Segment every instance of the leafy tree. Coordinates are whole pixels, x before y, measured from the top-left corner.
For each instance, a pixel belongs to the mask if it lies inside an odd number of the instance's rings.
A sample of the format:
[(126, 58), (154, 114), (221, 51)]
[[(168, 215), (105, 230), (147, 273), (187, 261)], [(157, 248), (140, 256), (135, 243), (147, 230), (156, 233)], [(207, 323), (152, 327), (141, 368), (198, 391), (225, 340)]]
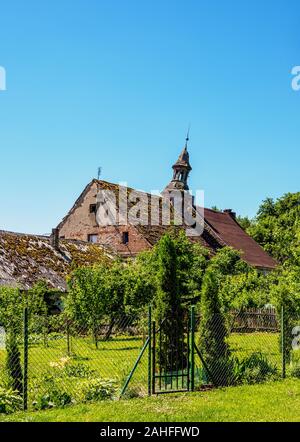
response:
[[(300, 274), (298, 268), (291, 269), (279, 268), (277, 272), (273, 275), (273, 281), (270, 285), (270, 300), (277, 310), (277, 315), (280, 319), (282, 307), (284, 307), (284, 317), (286, 360), (288, 361), (292, 354), (292, 344), (295, 337), (293, 333), (294, 327), (299, 325), (300, 311)], [(281, 343), (281, 335), (280, 337), (280, 345)]]
[(282, 263), (299, 264), (299, 254), (300, 250), (299, 246), (300, 224), (300, 192), (296, 193), (288, 193), (275, 201), (269, 197), (261, 204), (256, 218), (252, 225), (248, 228), (248, 233), (272, 255), (277, 260)]
[(107, 267), (103, 265), (96, 265), (98, 266), (90, 267), (78, 268), (74, 270), (68, 282), (69, 292), (65, 300), (65, 308), (67, 316), (76, 322), (81, 327), (87, 327), (92, 333), (96, 348), (98, 348), (98, 335), (101, 322), (107, 311), (110, 301), (107, 297), (108, 293), (106, 287)]
[(240, 225), (245, 231), (252, 225), (252, 220), (247, 216), (242, 216), (238, 215), (236, 218), (237, 221)]

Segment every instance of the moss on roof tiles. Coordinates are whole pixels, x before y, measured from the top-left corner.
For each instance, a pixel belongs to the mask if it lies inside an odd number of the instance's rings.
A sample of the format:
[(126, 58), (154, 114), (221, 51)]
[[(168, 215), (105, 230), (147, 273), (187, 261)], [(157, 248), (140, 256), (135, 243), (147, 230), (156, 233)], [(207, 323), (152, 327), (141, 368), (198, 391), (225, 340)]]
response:
[(41, 279), (47, 282), (49, 286), (63, 290), (67, 289), (65, 279), (72, 269), (80, 266), (96, 264), (102, 262), (109, 262), (114, 256), (102, 246), (81, 242), (64, 240), (60, 242), (60, 251), (55, 250), (51, 245), (48, 237), (20, 234), (9, 232), (0, 231), (0, 284), (5, 285), (5, 280), (12, 282), (25, 288), (28, 288)]

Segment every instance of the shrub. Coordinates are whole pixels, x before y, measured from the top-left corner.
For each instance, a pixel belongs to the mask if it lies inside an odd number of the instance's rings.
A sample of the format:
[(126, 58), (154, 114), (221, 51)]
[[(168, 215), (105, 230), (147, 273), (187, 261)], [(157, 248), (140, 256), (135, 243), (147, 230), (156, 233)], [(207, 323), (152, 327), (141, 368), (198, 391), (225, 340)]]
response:
[(63, 389), (63, 385), (57, 383), (54, 377), (50, 376), (46, 376), (42, 381), (41, 385), (39, 385), (39, 390), (44, 391), (41, 393), (36, 395), (36, 398), (33, 403), (34, 408), (41, 410), (56, 407), (63, 407), (67, 405), (72, 403), (72, 398), (70, 393)]
[(297, 366), (292, 367), (291, 374), (292, 377), (300, 378), (300, 367), (299, 365), (295, 365)]
[(20, 409), (22, 405), (22, 399), (20, 395), (19, 396), (18, 391), (14, 391), (13, 389), (6, 389), (2, 387), (0, 387), (0, 413), (7, 413), (5, 414), (11, 413)]
[(82, 363), (78, 363), (76, 364), (72, 364), (68, 365), (68, 363), (64, 368), (64, 374), (69, 377), (86, 378), (88, 378), (92, 376), (95, 372), (95, 370), (90, 369), (88, 366)]
[(80, 399), (84, 402), (91, 401), (97, 401), (113, 399), (116, 393), (117, 388), (116, 387), (116, 383), (114, 380), (96, 379), (92, 379), (94, 380), (89, 380), (82, 383), (79, 388), (79, 395)]
[(23, 377), (21, 364), (20, 353), (17, 342), (17, 337), (15, 333), (11, 331), (7, 332), (6, 346), (7, 353), (6, 354), (6, 368), (8, 375), (9, 380), (9, 384), (14, 391), (18, 391), (21, 395), (23, 388)]
[(246, 383), (251, 384), (258, 383), (273, 379), (278, 377), (279, 375), (278, 371), (275, 365), (271, 364), (264, 355), (259, 352), (252, 354), (246, 358), (241, 361), (235, 360), (234, 369), (235, 367), (234, 377), (236, 383)]

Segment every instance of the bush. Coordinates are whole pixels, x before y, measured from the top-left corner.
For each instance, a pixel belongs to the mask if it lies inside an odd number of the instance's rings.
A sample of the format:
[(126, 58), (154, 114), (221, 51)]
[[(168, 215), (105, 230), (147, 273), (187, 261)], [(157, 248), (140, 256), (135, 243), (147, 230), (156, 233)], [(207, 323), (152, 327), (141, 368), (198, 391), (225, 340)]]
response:
[(115, 395), (117, 390), (116, 386), (116, 382), (114, 380), (95, 379), (86, 381), (81, 384), (79, 388), (79, 395), (82, 402), (93, 401), (97, 401), (113, 399)]
[(42, 384), (38, 386), (43, 392), (37, 395), (33, 405), (35, 409), (40, 410), (56, 407), (63, 407), (67, 405), (72, 403), (72, 397), (69, 392), (65, 391), (62, 384), (58, 384), (54, 377), (48, 376), (42, 380)]
[(279, 376), (278, 370), (275, 365), (271, 364), (264, 355), (258, 352), (259, 353), (254, 353), (241, 361), (235, 360), (234, 367), (234, 377), (235, 383), (244, 383), (251, 384), (263, 382), (269, 380), (273, 380)]
[(22, 400), (21, 396), (17, 393), (19, 392), (12, 389), (6, 389), (2, 387), (0, 387), (0, 413), (6, 413), (6, 414), (14, 412), (20, 409), (21, 409), (22, 404)]
[(86, 365), (82, 363), (76, 363), (78, 364), (74, 364), (66, 365), (64, 368), (64, 374), (69, 377), (86, 378), (88, 378), (95, 374), (95, 370), (90, 369), (87, 365)]
[(298, 365), (297, 365), (293, 367), (291, 371), (291, 376), (293, 377), (300, 378), (300, 366)]

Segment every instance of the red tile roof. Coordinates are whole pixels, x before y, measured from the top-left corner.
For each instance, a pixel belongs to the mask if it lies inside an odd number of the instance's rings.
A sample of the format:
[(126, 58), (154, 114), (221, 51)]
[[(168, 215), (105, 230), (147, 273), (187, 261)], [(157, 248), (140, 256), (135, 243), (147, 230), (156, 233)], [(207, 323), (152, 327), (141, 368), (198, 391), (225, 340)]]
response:
[(204, 209), (204, 214), (205, 220), (222, 239), (227, 245), (233, 247), (233, 248), (242, 252), (242, 258), (251, 265), (261, 268), (271, 269), (276, 267), (277, 263), (259, 244), (246, 233), (234, 218), (233, 216), (228, 213), (215, 211), (211, 209)]

